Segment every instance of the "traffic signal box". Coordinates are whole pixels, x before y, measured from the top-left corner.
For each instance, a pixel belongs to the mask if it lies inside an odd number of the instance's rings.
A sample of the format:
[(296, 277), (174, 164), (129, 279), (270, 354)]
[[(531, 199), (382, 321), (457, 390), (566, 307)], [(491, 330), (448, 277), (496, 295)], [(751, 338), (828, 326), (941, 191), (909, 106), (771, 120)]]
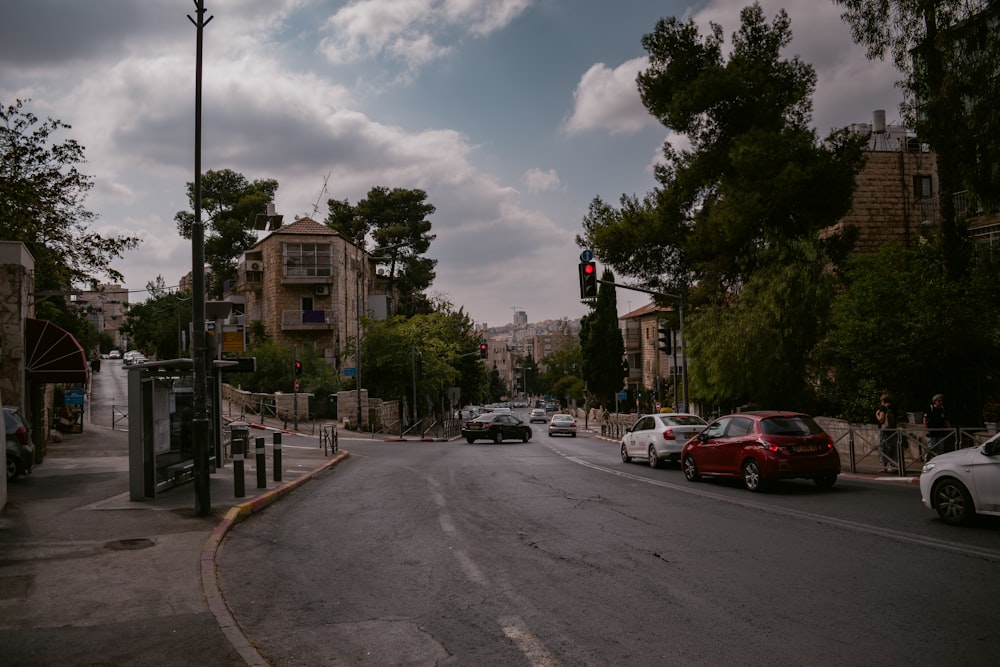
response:
[(581, 300), (597, 299), (597, 283), (596, 264), (592, 261), (582, 261), (579, 265), (580, 296)]
[(666, 326), (661, 326), (658, 328), (659, 340), (659, 350), (667, 354), (672, 354), (672, 345), (673, 333), (671, 329)]
[(294, 364), (294, 374), (296, 378), (300, 377), (302, 373), (302, 362), (295, 359)]
[(486, 342), (482, 341), (479, 346), (479, 353), (481, 359), (486, 359), (488, 355), (488, 347)]

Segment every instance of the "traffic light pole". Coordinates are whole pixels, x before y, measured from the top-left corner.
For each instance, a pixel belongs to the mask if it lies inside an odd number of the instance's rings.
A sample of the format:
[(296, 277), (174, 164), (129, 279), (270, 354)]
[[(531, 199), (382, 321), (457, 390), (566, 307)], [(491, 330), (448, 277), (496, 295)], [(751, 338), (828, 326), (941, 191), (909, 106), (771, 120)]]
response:
[[(668, 299), (672, 299), (678, 301), (679, 323), (679, 329), (681, 340), (685, 347), (682, 357), (682, 407), (681, 412), (688, 412), (688, 390), (687, 367), (686, 340), (684, 337), (684, 304), (683, 297), (677, 295), (655, 291), (637, 287), (619, 284), (611, 280), (598, 279), (598, 283), (609, 285), (614, 287), (648, 294)], [(676, 344), (674, 348), (676, 355)]]

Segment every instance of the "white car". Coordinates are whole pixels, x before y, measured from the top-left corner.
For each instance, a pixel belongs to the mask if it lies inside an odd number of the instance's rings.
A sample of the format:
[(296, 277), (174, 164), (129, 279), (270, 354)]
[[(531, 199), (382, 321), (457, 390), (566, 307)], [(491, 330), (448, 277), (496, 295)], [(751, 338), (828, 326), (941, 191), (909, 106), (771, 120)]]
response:
[(577, 435), (577, 426), (575, 418), (571, 415), (562, 413), (557, 413), (552, 416), (549, 422), (548, 433), (551, 436), (559, 434), (574, 437)]
[(659, 413), (641, 416), (637, 421), (624, 435), (621, 442), (621, 458), (624, 463), (629, 463), (634, 458), (643, 458), (653, 468), (659, 467), (660, 463), (665, 461), (679, 463), (682, 449), (687, 441), (702, 431), (708, 424), (698, 415), (683, 413)]
[(1000, 515), (1000, 434), (996, 434), (978, 447), (966, 448), (938, 455), (924, 465), (920, 478), (921, 499), (925, 506), (937, 512), (941, 519), (950, 524), (957, 525), (969, 523), (976, 514)]

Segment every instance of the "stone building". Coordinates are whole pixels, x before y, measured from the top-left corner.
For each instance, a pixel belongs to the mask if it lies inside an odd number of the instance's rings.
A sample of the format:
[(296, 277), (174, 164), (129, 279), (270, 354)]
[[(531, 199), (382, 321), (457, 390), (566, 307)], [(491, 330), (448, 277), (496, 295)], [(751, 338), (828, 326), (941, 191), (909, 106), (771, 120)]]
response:
[(88, 319), (97, 331), (107, 333), (111, 338), (113, 348), (123, 349), (127, 346), (120, 330), (124, 323), (128, 308), (128, 290), (120, 285), (110, 284), (103, 284), (98, 286), (96, 290), (82, 292), (75, 297), (74, 303), (85, 312)]
[(240, 259), (235, 283), (226, 297), (238, 295), (242, 298), (245, 324), (251, 330), (258, 324), (269, 339), (287, 346), (311, 346), (336, 370), (356, 364), (353, 359), (345, 359), (346, 352), (362, 330), (362, 317), (384, 318), (388, 310), (388, 293), (385, 279), (377, 274), (374, 260), (364, 251), (332, 229), (309, 218), (302, 218), (290, 224), (276, 229), (245, 252)]

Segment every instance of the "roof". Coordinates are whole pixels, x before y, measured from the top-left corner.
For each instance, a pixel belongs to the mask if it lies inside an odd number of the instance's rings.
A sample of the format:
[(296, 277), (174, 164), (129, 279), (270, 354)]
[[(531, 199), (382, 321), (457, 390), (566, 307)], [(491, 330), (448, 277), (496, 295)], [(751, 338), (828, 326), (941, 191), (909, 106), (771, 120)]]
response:
[(633, 319), (637, 319), (645, 316), (663, 313), (673, 312), (674, 308), (670, 306), (658, 306), (655, 302), (651, 302), (637, 309), (623, 315), (619, 317), (620, 320)]
[(307, 217), (303, 217), (286, 226), (283, 226), (272, 232), (272, 235), (283, 234), (340, 236), (338, 232), (325, 225), (315, 221)]

